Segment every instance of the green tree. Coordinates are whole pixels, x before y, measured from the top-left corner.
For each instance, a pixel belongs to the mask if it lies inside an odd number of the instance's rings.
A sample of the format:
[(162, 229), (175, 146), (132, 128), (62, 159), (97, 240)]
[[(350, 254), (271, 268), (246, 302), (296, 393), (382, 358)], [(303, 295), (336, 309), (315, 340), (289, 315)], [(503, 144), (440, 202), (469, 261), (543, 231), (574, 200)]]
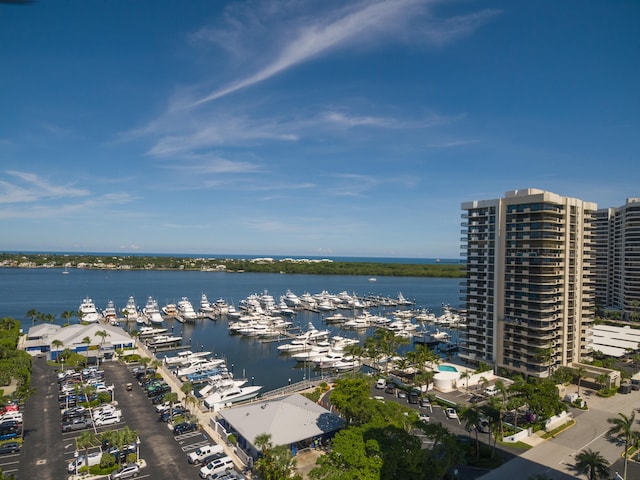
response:
[(480, 412), (477, 406), (474, 405), (469, 407), (462, 410), (460, 414), (460, 418), (462, 421), (467, 432), (475, 431), (476, 447), (476, 458), (480, 459), (480, 450), (478, 428), (479, 423), (480, 425), (481, 416)]
[(623, 479), (626, 480), (627, 476), (628, 451), (633, 439), (637, 432), (633, 430), (635, 419), (635, 412), (633, 412), (628, 416), (622, 413), (618, 413), (617, 417), (609, 418), (607, 422), (612, 425), (607, 432), (607, 435), (612, 436), (623, 436), (625, 446), (624, 453), (624, 472)]
[(34, 309), (31, 309), (26, 312), (26, 315), (31, 318), (32, 325), (36, 324), (35, 323), (36, 318), (38, 318), (39, 314), (39, 312), (38, 311)]
[(354, 479), (363, 480), (380, 480), (383, 463), (382, 452), (377, 440), (364, 438), (368, 429), (361, 427), (351, 427), (340, 431), (336, 434), (332, 442), (332, 447), (329, 452), (319, 458), (314, 469), (309, 473), (309, 477), (314, 480)]
[(178, 402), (179, 398), (177, 393), (172, 391), (165, 394), (163, 398), (163, 402), (168, 402), (169, 404), (170, 409), (169, 410), (171, 417), (170, 421), (173, 423), (173, 405)]
[(574, 468), (579, 474), (583, 474), (587, 476), (589, 480), (604, 480), (609, 479), (609, 472), (610, 464), (599, 452), (595, 452), (589, 449), (587, 449), (580, 452), (575, 456), (576, 461)]

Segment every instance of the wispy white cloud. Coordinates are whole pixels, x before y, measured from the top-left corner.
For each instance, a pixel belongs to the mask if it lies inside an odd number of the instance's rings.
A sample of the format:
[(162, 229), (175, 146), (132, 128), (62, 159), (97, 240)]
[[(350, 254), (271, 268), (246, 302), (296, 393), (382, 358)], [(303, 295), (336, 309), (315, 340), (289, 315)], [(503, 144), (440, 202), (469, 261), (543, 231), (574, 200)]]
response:
[(32, 173), (11, 170), (5, 173), (14, 179), (14, 181), (0, 180), (0, 203), (27, 203), (49, 198), (64, 198), (85, 196), (89, 195), (89, 190), (78, 188), (70, 184), (64, 185), (58, 185), (49, 182)]
[(328, 123), (337, 125), (337, 126), (350, 128), (363, 126), (368, 127), (377, 127), (391, 129), (414, 129), (427, 128), (454, 123), (467, 115), (463, 114), (448, 116), (437, 114), (430, 114), (424, 118), (416, 119), (402, 119), (389, 117), (358, 115), (351, 115), (340, 111), (330, 110), (321, 115), (321, 118)]
[(417, 35), (422, 35), (428, 43), (440, 46), (446, 45), (463, 37), (470, 35), (483, 25), (495, 17), (501, 14), (502, 10), (492, 9), (486, 9), (479, 12), (475, 12), (470, 14), (441, 19), (432, 18), (422, 29), (417, 31)]

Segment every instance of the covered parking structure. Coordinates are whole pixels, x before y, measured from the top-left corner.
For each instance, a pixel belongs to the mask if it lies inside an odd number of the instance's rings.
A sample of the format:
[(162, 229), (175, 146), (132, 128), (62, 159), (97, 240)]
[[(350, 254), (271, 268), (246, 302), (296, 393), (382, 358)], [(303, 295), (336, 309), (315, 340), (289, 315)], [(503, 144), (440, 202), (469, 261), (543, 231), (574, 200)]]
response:
[(258, 458), (260, 451), (255, 445), (255, 441), (258, 436), (265, 434), (270, 435), (271, 445), (287, 445), (295, 455), (299, 450), (312, 446), (316, 443), (322, 443), (333, 436), (344, 424), (342, 418), (300, 394), (293, 394), (282, 398), (254, 403), (222, 410), (219, 415), (218, 422), (227, 435), (233, 433), (238, 441), (238, 445), (248, 457)]
[(609, 325), (596, 325), (592, 327), (592, 349), (608, 356), (619, 358), (631, 351), (637, 351), (640, 347), (640, 329), (633, 329), (629, 327), (621, 327)]

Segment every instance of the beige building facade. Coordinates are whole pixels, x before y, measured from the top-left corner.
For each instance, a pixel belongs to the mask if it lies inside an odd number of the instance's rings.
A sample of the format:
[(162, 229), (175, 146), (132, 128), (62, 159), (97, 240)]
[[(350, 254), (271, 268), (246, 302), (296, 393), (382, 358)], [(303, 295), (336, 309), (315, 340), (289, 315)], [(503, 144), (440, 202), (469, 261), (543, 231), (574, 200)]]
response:
[(595, 314), (595, 273), (594, 224), (597, 204), (532, 188), (507, 192), (504, 198), (463, 203), (463, 250), (467, 263), (467, 276), (464, 290), (464, 300), (467, 313), (467, 332), (460, 356), (471, 363), (488, 363), (496, 367), (538, 377), (546, 377), (557, 367), (579, 362), (590, 357), (589, 330)]

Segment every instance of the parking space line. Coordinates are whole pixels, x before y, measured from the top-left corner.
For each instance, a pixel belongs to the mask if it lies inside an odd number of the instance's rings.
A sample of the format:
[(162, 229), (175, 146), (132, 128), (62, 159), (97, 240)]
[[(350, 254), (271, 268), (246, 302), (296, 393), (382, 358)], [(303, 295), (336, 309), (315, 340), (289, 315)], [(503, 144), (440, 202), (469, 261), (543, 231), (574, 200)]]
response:
[(185, 452), (192, 451), (209, 444), (209, 442), (207, 441), (200, 441), (202, 442), (197, 442), (186, 446), (182, 446), (181, 449)]

